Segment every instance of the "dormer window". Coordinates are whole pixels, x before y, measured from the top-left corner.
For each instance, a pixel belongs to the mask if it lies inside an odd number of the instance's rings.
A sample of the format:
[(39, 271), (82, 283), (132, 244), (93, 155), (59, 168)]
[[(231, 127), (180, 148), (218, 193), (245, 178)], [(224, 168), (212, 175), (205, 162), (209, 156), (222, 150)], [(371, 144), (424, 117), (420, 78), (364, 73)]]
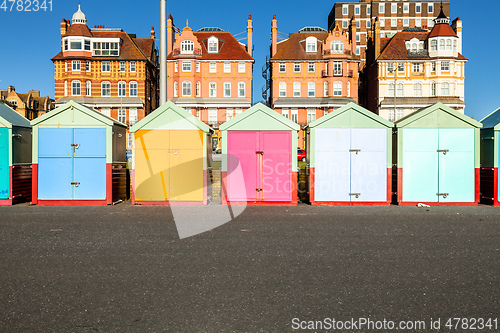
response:
[(306, 40), (306, 52), (317, 52), (317, 39), (314, 37), (308, 37)]
[(218, 53), (218, 48), (219, 50), (218, 43), (218, 39), (215, 37), (210, 37), (208, 41), (208, 52), (211, 53)]
[(342, 54), (343, 52), (343, 45), (342, 41), (332, 41), (330, 46), (332, 55), (333, 54)]
[(189, 40), (185, 40), (181, 42), (181, 54), (193, 54), (194, 52), (194, 42)]

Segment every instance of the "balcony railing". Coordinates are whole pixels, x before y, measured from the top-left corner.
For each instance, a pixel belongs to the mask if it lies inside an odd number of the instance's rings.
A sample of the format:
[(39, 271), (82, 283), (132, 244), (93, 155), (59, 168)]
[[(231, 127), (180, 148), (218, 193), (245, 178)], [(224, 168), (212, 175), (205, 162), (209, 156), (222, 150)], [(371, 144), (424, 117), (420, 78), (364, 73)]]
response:
[[(338, 77), (342, 77), (344, 73), (342, 70), (338, 71), (334, 70), (332, 75), (330, 76)], [(349, 70), (344, 74), (346, 74), (345, 76), (349, 77), (353, 77), (353, 70)], [(329, 72), (326, 70), (322, 70), (322, 77), (327, 77), (329, 76)]]
[(323, 50), (323, 55), (327, 56), (330, 55), (351, 55), (351, 51), (348, 50), (338, 51), (327, 49), (325, 50)]
[(175, 57), (179, 56), (192, 57), (192, 56), (197, 57), (201, 57), (202, 55), (202, 50), (200, 49), (193, 49), (195, 50), (191, 53), (182, 53), (180, 49), (179, 48), (175, 48), (177, 49), (174, 49), (172, 55)]

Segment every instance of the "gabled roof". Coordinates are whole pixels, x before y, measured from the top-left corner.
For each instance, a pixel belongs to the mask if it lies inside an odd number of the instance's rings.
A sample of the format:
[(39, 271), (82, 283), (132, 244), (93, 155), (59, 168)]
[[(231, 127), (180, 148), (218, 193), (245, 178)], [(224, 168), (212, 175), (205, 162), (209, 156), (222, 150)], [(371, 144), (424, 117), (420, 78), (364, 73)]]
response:
[[(240, 44), (231, 33), (227, 31), (194, 31), (193, 34), (197, 39), (202, 48), (202, 55), (201, 60), (247, 60), (252, 61), (254, 60), (247, 51), (244, 45)], [(208, 49), (207, 40), (214, 35), (219, 41), (219, 53), (208, 53)], [(174, 59), (173, 52), (168, 55), (167, 59), (172, 60)]]
[(8, 128), (12, 128), (12, 126), (25, 127), (31, 127), (29, 120), (24, 117), (14, 110), (8, 106), (2, 103), (0, 103), (0, 125), (4, 125), (3, 126)]
[(170, 101), (168, 101), (161, 106), (131, 127), (129, 132), (134, 133), (141, 129), (145, 127), (159, 117), (166, 113), (175, 113), (199, 129), (206, 133), (211, 133), (214, 131), (212, 129), (190, 113)]
[(496, 130), (500, 130), (500, 108), (498, 108), (480, 121), (483, 125), (484, 128), (493, 128)]
[(218, 128), (221, 130), (227, 130), (234, 126), (243, 122), (247, 119), (251, 117), (256, 114), (261, 113), (287, 127), (291, 130), (299, 131), (300, 127), (301, 126), (278, 113), (261, 103), (256, 104), (242, 113), (231, 119), (223, 124)]
[[(385, 39), (381, 39), (381, 53), (377, 60), (405, 60), (409, 59), (414, 60), (425, 60), (430, 59), (429, 54), (423, 54), (419, 56), (413, 56), (409, 57), (408, 52), (406, 46), (406, 42), (414, 38), (418, 39), (420, 41), (427, 41), (429, 33), (425, 32), (402, 31), (395, 34), (388, 42), (384, 48), (382, 41)], [(458, 52), (457, 60), (466, 60), (468, 59)], [(445, 26), (449, 26), (445, 24), (439, 24)]]
[[(277, 51), (271, 60), (323, 60), (322, 48), (321, 44), (328, 38), (328, 32), (303, 32), (301, 33), (295, 33), (291, 34), (289, 38), (277, 44)], [(305, 42), (306, 38), (311, 37), (311, 36), (316, 37), (320, 42), (317, 46), (317, 52), (313, 52), (307, 53), (306, 48)]]
[(441, 36), (445, 37), (448, 36), (455, 37), (459, 38), (458, 37), (455, 32), (451, 27), (450, 25), (446, 24), (435, 24), (428, 37), (431, 38)]
[(398, 128), (404, 127), (419, 119), (424, 117), (438, 110), (438, 109), (464, 122), (469, 124), (474, 127), (479, 128), (483, 127), (483, 124), (443, 104), (439, 102), (435, 104), (428, 107), (417, 110), (394, 122), (394, 125)]
[(45, 114), (35, 119), (30, 122), (31, 126), (34, 126), (44, 122), (53, 117), (69, 110), (76, 109), (81, 112), (105, 124), (110, 126), (117, 125), (123, 127), (127, 127), (126, 125), (112, 118), (107, 116), (100, 112), (86, 107), (71, 100), (68, 102)]
[(394, 126), (393, 123), (356, 104), (352, 102), (347, 104), (320, 118), (310, 123), (309, 123), (307, 127), (312, 128), (316, 127), (323, 123), (344, 113), (353, 110), (363, 115), (368, 118), (381, 124), (391, 129)]

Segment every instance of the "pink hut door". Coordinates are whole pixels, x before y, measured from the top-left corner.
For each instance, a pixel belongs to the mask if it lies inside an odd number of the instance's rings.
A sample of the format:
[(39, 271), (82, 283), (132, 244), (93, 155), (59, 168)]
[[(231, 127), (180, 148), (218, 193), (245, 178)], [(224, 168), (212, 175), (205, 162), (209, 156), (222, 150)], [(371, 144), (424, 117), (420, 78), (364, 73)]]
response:
[(267, 201), (292, 201), (292, 158), (291, 135), (291, 131), (268, 131), (261, 133), (260, 147), (262, 152), (262, 184), (260, 194), (260, 200)]
[(257, 200), (257, 168), (258, 160), (256, 152), (258, 151), (258, 142), (259, 132), (255, 131), (228, 131), (227, 153), (228, 187), (228, 201), (253, 201)]

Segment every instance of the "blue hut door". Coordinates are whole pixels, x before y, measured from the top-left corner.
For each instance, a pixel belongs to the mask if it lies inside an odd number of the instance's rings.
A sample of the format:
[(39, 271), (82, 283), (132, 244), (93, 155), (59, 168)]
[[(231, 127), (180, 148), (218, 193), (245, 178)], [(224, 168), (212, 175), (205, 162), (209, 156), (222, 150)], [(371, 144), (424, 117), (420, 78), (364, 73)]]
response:
[(0, 128), (0, 199), (9, 199), (9, 183), (10, 185), (9, 177), (10, 179), (9, 172), (9, 140), (8, 135), (9, 133), (8, 128)]
[(74, 129), (74, 145), (73, 174), (74, 194), (73, 198), (76, 200), (106, 200), (106, 128), (93, 128), (91, 129)]
[(475, 176), (474, 153), (474, 129), (439, 129), (439, 193), (438, 202), (474, 202), (475, 198)]
[(351, 156), (351, 185), (350, 196), (352, 202), (387, 202), (387, 129), (383, 128), (366, 128), (364, 129), (351, 129), (351, 146), (350, 150)]
[(350, 179), (351, 175), (350, 164), (350, 129), (338, 128), (334, 129), (326, 128), (319, 128), (315, 130), (315, 182), (314, 186), (315, 190), (315, 201), (321, 202), (350, 202)]
[(40, 128), (39, 133), (39, 177), (38, 196), (40, 200), (104, 200), (106, 196), (106, 129), (72, 129)]
[(438, 152), (439, 133), (438, 129), (403, 129), (403, 201), (410, 202), (438, 202), (438, 196), (436, 195), (439, 191), (438, 184)]

